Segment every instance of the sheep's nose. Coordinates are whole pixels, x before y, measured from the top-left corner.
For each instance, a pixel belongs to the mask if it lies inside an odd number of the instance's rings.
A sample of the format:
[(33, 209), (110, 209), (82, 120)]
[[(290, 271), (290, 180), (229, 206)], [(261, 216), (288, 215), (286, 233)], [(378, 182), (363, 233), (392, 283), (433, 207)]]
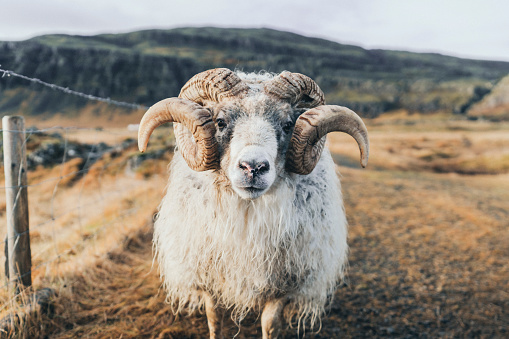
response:
[(244, 171), (246, 175), (251, 176), (255, 176), (261, 174), (263, 174), (269, 170), (270, 168), (269, 162), (266, 160), (261, 161), (257, 161), (251, 160), (253, 161), (242, 161), (239, 163), (239, 167)]

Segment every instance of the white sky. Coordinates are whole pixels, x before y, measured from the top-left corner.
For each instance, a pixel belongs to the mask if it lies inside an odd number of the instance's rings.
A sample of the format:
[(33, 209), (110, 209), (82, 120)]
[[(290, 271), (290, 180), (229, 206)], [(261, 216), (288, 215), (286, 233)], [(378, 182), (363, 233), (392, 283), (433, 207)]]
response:
[(170, 28), (186, 26), (249, 27), (268, 27), (360, 46), (366, 48), (381, 48), (425, 52), (435, 52), (468, 58), (509, 61), (509, 1), (503, 0), (287, 0), (127, 0), (120, 1), (103, 0), (0, 0), (0, 40), (23, 40), (34, 36), (51, 33), (84, 34), (113, 33), (152, 28)]

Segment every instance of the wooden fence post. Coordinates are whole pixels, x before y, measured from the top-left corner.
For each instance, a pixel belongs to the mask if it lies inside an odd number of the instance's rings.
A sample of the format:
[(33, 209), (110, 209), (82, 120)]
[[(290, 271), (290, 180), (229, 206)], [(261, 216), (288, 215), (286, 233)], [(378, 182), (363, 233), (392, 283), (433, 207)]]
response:
[(15, 291), (18, 292), (23, 288), (31, 286), (31, 258), (29, 228), (27, 177), (26, 146), (25, 137), (24, 118), (20, 116), (5, 116), (2, 120), (4, 160), (7, 226), (7, 233), (8, 271), (9, 280), (14, 283)]

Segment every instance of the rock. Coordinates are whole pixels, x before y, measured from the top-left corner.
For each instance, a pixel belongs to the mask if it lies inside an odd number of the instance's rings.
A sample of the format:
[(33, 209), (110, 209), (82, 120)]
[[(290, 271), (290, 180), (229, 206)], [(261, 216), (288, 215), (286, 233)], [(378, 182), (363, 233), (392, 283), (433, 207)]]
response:
[[(66, 144), (62, 137), (54, 133), (50, 135), (46, 135), (53, 141), (47, 143), (41, 142), (41, 145), (27, 155), (27, 164), (28, 170), (33, 170), (39, 166), (50, 167), (70, 160), (76, 158), (82, 158), (87, 165), (89, 166), (94, 163), (105, 154), (113, 150), (113, 148), (102, 142), (98, 144), (86, 144), (68, 141)], [(38, 137), (44, 137), (44, 134), (38, 134)], [(60, 139), (55, 141), (55, 138)]]
[(509, 75), (507, 75), (498, 82), (489, 94), (485, 95), (482, 100), (475, 104), (466, 112), (469, 117), (483, 118), (493, 120), (509, 120)]

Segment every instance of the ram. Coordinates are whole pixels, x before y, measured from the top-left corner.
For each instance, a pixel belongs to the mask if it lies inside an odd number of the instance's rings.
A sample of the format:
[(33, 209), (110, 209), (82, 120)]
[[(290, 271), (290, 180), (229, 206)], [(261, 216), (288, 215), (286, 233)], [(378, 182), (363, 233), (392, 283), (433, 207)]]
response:
[(139, 148), (143, 152), (154, 129), (164, 123), (173, 122), (177, 146), (170, 167), (169, 182), (154, 225), (154, 245), (168, 299), (175, 311), (205, 309), (211, 338), (222, 338), (222, 321), (226, 311), (238, 322), (251, 310), (261, 312), (262, 338), (277, 338), (284, 321), (314, 326), (324, 313), (324, 309), (342, 278), (347, 260), (347, 225), (336, 167), (328, 150), (324, 147), (327, 132), (338, 131), (348, 133), (357, 141), (361, 155), (361, 166), (367, 166), (369, 143), (365, 125), (355, 113), (345, 107), (326, 105), (323, 93), (315, 82), (305, 75), (287, 72), (279, 74), (235, 72), (222, 68), (206, 71), (196, 75), (185, 84), (178, 98), (168, 98), (157, 103), (146, 112), (141, 121), (139, 131)]

